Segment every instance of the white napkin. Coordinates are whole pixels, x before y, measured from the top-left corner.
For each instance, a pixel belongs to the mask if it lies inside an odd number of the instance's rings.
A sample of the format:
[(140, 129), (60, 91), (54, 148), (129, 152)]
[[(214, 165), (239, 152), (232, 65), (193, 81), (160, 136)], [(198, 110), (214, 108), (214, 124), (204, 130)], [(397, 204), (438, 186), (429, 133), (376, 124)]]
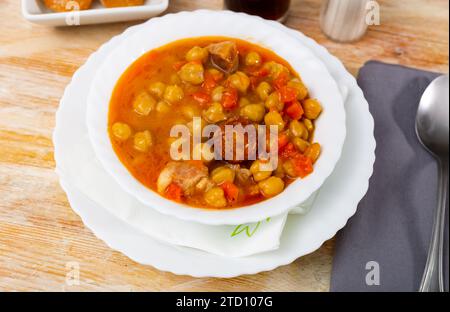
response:
[[(241, 257), (272, 250), (278, 248), (281, 235), (287, 218), (286, 214), (251, 224), (214, 226), (185, 221), (161, 214), (153, 209), (142, 204), (123, 190), (103, 168), (96, 158), (92, 150), (83, 119), (76, 122), (72, 119), (71, 126), (63, 130), (78, 133), (78, 135), (68, 135), (72, 138), (63, 148), (67, 151), (58, 166), (57, 171), (62, 179), (78, 189), (95, 202), (113, 214), (152, 237), (164, 242), (175, 245), (194, 248), (218, 255), (232, 257)], [(307, 202), (295, 209), (295, 213), (307, 213), (316, 196), (312, 196)]]

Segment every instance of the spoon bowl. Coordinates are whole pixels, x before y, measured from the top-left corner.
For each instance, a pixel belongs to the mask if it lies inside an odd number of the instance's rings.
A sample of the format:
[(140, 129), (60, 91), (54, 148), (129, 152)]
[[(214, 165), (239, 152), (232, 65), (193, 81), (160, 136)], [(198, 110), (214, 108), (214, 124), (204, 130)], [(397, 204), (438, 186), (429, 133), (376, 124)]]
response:
[(417, 134), (421, 142), (426, 148), (426, 149), (437, 157), (448, 157), (449, 151), (449, 75), (444, 75), (435, 79), (426, 89), (421, 99), (417, 114), (416, 125)]

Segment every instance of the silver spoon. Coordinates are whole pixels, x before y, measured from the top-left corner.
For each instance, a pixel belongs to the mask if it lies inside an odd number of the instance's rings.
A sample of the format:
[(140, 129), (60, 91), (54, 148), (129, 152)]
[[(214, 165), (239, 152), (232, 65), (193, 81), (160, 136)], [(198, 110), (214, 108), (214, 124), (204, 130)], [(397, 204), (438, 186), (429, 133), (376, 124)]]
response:
[(445, 211), (447, 199), (448, 186), (449, 154), (449, 75), (444, 75), (435, 79), (427, 88), (422, 96), (419, 106), (416, 119), (416, 131), (419, 139), (422, 144), (437, 160), (439, 165), (438, 205), (435, 215), (431, 242), (428, 253), (428, 258), (419, 291), (424, 292), (431, 292), (444, 291), (443, 254), (444, 238), (445, 216)]

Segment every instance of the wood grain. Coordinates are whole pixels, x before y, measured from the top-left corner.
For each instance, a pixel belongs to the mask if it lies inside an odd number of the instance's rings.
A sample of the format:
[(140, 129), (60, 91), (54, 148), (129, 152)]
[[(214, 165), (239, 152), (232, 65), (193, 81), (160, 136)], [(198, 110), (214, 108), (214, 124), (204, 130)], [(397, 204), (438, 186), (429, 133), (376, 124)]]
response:
[[(19, 0), (2, 0), (0, 14), (0, 121), (0, 290), (9, 291), (51, 290), (120, 291), (166, 290), (171, 291), (328, 291), (334, 244), (332, 240), (324, 244), (319, 250), (288, 265), (270, 272), (230, 279), (197, 279), (160, 272), (150, 267), (137, 264), (120, 253), (110, 249), (90, 232), (71, 209), (55, 175), (51, 136), (54, 125), (54, 114), (65, 87), (76, 69), (85, 62), (86, 58), (102, 44), (134, 23), (86, 26), (75, 28), (52, 28), (30, 24), (21, 17)], [(449, 1), (443, 0), (379, 1), (382, 8), (380, 26), (372, 27), (362, 40), (353, 44), (341, 44), (330, 41), (321, 32), (317, 23), (321, 0), (294, 0), (287, 26), (300, 30), (326, 47), (343, 61), (346, 67), (355, 74), (366, 61), (373, 59), (441, 72), (448, 72), (448, 17)], [(222, 0), (171, 0), (169, 11), (193, 10), (199, 8), (222, 9)], [(73, 261), (80, 263), (81, 285), (68, 287), (65, 282), (67, 272), (66, 263)]]

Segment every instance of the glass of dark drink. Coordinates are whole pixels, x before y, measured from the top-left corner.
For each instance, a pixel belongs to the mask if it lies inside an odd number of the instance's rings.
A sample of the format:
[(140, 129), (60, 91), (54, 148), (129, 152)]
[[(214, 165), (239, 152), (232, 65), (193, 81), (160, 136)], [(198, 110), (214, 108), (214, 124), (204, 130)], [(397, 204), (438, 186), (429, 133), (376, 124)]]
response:
[(225, 9), (227, 9), (238, 12), (242, 12), (253, 15), (257, 15), (266, 19), (275, 20), (282, 22), (284, 22), (287, 18), (291, 0), (224, 0), (224, 5)]

